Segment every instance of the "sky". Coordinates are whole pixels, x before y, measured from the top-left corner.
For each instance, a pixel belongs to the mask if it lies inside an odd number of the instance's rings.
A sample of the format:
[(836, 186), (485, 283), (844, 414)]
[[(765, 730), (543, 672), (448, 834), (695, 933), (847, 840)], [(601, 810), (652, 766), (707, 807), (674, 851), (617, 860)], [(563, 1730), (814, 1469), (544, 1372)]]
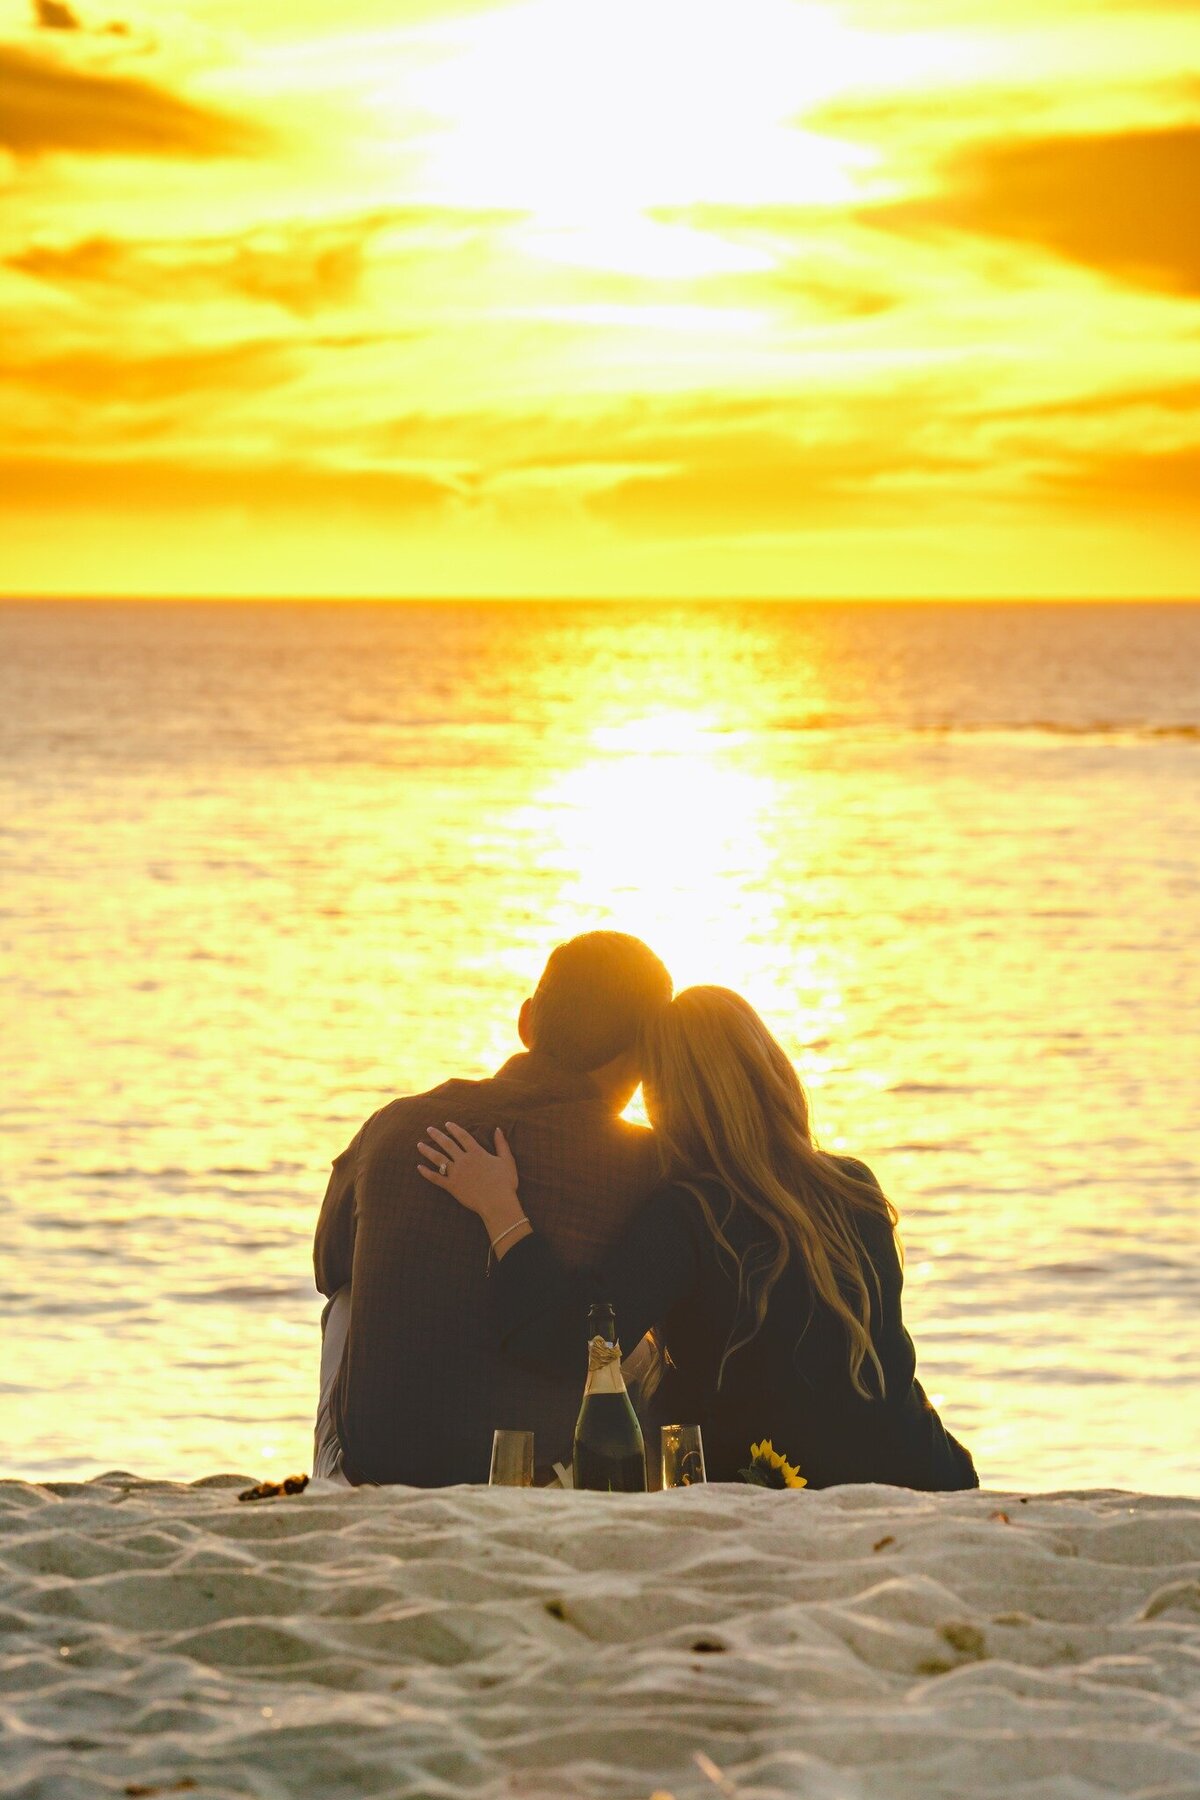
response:
[(1182, 598), (1200, 595), (1200, 4), (1176, 0), (843, 0), (533, 0), (496, 5), (407, 0), (295, 0), (254, 10), (233, 0), (0, 0), (0, 592), (38, 596), (777, 596)]

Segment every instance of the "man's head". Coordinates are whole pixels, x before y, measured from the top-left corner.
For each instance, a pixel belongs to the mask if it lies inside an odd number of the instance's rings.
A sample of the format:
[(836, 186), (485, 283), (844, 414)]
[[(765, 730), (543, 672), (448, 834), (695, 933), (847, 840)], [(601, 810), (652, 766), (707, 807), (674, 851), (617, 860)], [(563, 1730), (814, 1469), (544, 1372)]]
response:
[(593, 931), (555, 947), (535, 992), (521, 1007), (519, 1026), (522, 1042), (570, 1071), (591, 1073), (601, 1091), (628, 1089), (620, 1105), (625, 1104), (641, 1076), (636, 1047), (644, 1025), (672, 999), (672, 981), (664, 965), (640, 939), (615, 931)]

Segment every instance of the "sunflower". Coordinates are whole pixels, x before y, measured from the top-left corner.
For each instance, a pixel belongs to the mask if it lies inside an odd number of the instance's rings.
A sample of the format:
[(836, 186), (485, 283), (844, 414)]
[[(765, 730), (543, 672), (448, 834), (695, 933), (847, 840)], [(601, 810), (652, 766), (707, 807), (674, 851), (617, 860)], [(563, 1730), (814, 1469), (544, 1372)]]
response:
[(741, 1480), (751, 1485), (777, 1489), (802, 1488), (807, 1486), (806, 1480), (800, 1473), (798, 1465), (791, 1465), (782, 1454), (775, 1450), (771, 1440), (766, 1439), (750, 1446), (750, 1465), (739, 1472)]

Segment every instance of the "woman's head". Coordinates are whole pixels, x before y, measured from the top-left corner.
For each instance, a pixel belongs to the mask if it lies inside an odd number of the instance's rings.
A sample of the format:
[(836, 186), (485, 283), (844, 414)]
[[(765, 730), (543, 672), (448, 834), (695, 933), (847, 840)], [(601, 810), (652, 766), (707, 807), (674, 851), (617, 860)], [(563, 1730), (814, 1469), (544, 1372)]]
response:
[(811, 1145), (806, 1097), (793, 1065), (754, 1009), (737, 994), (723, 987), (697, 986), (684, 990), (650, 1022), (643, 1035), (643, 1088), (647, 1111), (668, 1161), (677, 1172), (695, 1175), (714, 1173), (726, 1164), (747, 1165), (768, 1149), (783, 1149), (794, 1141)]
[[(812, 1138), (806, 1096), (793, 1065), (758, 1014), (742, 997), (722, 987), (702, 986), (683, 990), (647, 1024), (643, 1034), (643, 1092), (666, 1169), (693, 1190), (716, 1243), (738, 1265), (739, 1305), (746, 1301), (753, 1319), (726, 1351), (726, 1359), (761, 1327), (771, 1291), (792, 1256), (801, 1259), (816, 1299), (836, 1315), (846, 1332), (853, 1385), (866, 1396), (863, 1365), (870, 1364), (882, 1389), (882, 1370), (871, 1339), (872, 1292), (880, 1288), (860, 1231), (867, 1218), (895, 1223), (896, 1213), (871, 1179), (851, 1173), (820, 1153)], [(757, 1220), (772, 1251), (770, 1266), (749, 1271), (732, 1247), (711, 1203), (713, 1181)]]

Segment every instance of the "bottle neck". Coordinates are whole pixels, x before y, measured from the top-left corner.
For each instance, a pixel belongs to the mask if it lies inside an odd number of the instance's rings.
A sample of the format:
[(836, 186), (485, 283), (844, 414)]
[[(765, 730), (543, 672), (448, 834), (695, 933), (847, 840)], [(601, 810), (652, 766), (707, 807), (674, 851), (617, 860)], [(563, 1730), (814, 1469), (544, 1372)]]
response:
[(587, 1337), (589, 1344), (599, 1336), (609, 1345), (614, 1345), (617, 1340), (614, 1309), (611, 1303), (593, 1302), (589, 1308), (587, 1324)]
[(585, 1391), (586, 1395), (627, 1392), (621, 1370), (620, 1344), (610, 1343), (600, 1336), (595, 1336), (588, 1343), (588, 1371)]

